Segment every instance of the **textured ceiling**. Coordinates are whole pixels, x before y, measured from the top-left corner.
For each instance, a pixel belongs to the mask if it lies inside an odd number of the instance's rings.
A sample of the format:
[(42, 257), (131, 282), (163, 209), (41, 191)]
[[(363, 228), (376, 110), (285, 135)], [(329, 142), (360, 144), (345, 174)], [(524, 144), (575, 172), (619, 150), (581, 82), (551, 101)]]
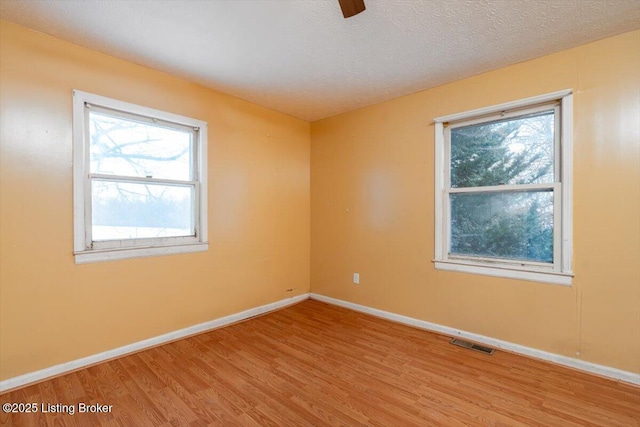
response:
[(234, 1), (98, 0), (35, 1), (1, 0), (0, 18), (26, 26), (81, 45), (176, 75), (290, 115), (311, 121), (354, 109), (624, 32), (640, 28), (640, 0), (366, 0), (367, 11), (346, 20), (342, 16), (337, 0), (252, 0)]

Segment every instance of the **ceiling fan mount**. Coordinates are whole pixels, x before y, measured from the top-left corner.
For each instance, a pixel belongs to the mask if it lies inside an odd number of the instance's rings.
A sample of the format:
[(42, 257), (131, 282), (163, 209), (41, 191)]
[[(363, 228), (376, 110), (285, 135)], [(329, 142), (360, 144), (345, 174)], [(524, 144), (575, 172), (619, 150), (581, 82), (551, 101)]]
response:
[(364, 0), (338, 0), (344, 17), (345, 19), (353, 16), (358, 14), (362, 12), (366, 9), (364, 2)]

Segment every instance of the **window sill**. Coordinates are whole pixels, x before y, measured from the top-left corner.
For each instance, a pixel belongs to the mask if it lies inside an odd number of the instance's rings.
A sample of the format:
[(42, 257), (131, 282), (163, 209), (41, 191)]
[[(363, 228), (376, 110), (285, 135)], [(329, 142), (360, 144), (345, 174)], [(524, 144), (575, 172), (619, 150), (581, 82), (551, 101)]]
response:
[(466, 261), (440, 260), (434, 260), (435, 268), (439, 270), (451, 271), (499, 277), (539, 282), (547, 283), (566, 286), (571, 286), (573, 275), (572, 273), (566, 273), (535, 270), (526, 270), (522, 269), (505, 267), (497, 265), (488, 266), (483, 264)]
[(208, 251), (208, 243), (197, 243), (195, 244), (187, 244), (171, 246), (149, 247), (145, 247), (118, 249), (112, 249), (85, 251), (75, 253), (75, 264), (82, 264), (118, 260), (125, 259), (177, 254)]

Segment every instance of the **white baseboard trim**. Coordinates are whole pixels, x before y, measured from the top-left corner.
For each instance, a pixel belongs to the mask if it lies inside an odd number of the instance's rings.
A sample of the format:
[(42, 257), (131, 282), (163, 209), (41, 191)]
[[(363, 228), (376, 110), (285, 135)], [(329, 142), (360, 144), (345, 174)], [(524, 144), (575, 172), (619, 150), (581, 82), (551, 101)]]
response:
[(551, 353), (493, 338), (413, 318), (378, 309), (373, 308), (329, 297), (314, 293), (310, 293), (310, 298), (316, 300), (339, 306), (390, 320), (430, 331), (454, 337), (459, 337), (495, 348), (558, 364), (594, 374), (633, 384), (640, 385), (640, 374), (634, 373), (565, 356)]
[(64, 374), (92, 365), (163, 344), (218, 328), (279, 309), (299, 302), (309, 298), (309, 294), (305, 293), (294, 297), (285, 299), (199, 324), (110, 350), (90, 356), (53, 366), (37, 371), (0, 381), (0, 393)]

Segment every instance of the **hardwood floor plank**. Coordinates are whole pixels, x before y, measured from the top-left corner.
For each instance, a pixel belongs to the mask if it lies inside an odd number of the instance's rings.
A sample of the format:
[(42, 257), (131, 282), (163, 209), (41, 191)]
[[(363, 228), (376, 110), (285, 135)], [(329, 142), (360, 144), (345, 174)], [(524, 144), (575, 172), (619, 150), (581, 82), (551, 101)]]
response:
[(450, 345), (447, 337), (323, 303), (309, 300), (276, 312), (84, 369), (44, 382), (0, 395), (0, 402), (31, 402), (74, 405), (97, 403), (112, 405), (113, 411), (105, 413), (74, 413), (0, 414), (0, 426), (276, 426), (280, 427), (367, 426), (640, 426), (640, 387), (613, 381), (540, 361), (499, 351), (489, 356)]

